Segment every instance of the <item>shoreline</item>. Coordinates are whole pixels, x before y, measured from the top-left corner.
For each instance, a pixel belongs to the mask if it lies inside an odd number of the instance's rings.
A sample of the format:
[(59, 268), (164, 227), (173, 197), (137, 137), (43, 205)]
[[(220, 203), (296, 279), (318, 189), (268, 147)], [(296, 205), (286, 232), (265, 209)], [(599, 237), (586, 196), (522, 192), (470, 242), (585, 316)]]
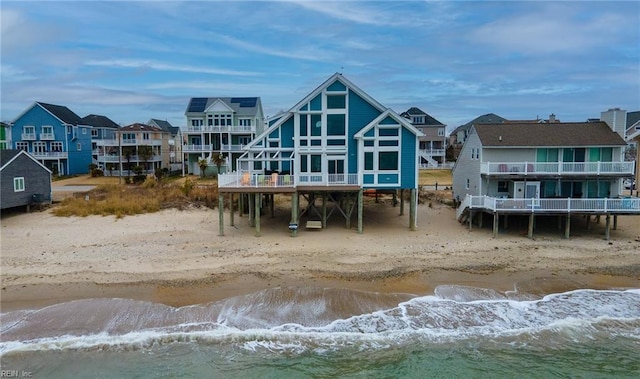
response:
[(509, 272), (502, 270), (484, 274), (459, 271), (436, 269), (429, 272), (411, 272), (375, 279), (367, 279), (356, 277), (332, 277), (328, 274), (305, 278), (268, 277), (256, 273), (252, 274), (231, 275), (225, 278), (215, 277), (191, 280), (146, 281), (142, 282), (103, 284), (88, 282), (74, 282), (50, 284), (34, 284), (3, 287), (0, 310), (4, 313), (20, 310), (38, 309), (57, 304), (78, 300), (97, 298), (124, 298), (178, 307), (215, 302), (272, 288), (307, 287), (344, 289), (388, 294), (399, 293), (420, 296), (434, 295), (436, 287), (449, 285), (492, 290), (502, 294), (515, 291), (533, 298), (580, 289), (603, 290), (620, 290), (640, 288), (640, 279), (636, 276), (620, 276), (598, 273), (556, 272), (549, 274), (542, 272)]
[(470, 230), (456, 221), (454, 209), (440, 204), (423, 204), (418, 207), (418, 231), (408, 231), (408, 217), (398, 215), (398, 208), (390, 206), (390, 199), (365, 205), (365, 222), (363, 235), (344, 227), (344, 220), (330, 219), (327, 229), (314, 231), (302, 230), (292, 239), (286, 226), (291, 215), (289, 209), (276, 207), (275, 217), (263, 215), (262, 236), (256, 238), (245, 217), (236, 217), (235, 227), (228, 226), (228, 211), (225, 216), (225, 236), (218, 236), (218, 210), (194, 208), (186, 210), (168, 209), (155, 213), (117, 218), (110, 216), (56, 217), (47, 211), (1, 217), (2, 235), (0, 311), (4, 312), (93, 297), (122, 297), (180, 306), (216, 301), (269, 288), (305, 286), (342, 288), (375, 292), (431, 295), (437, 285), (460, 285), (491, 289), (501, 292), (513, 290), (514, 283), (532, 283), (526, 291), (541, 295), (581, 288), (597, 289), (640, 288), (640, 217), (621, 217), (609, 241), (603, 239), (604, 224), (592, 222), (589, 226), (580, 220), (572, 224), (572, 238), (564, 240), (554, 224), (538, 226), (533, 240), (528, 239), (515, 221), (495, 239), (488, 228)]

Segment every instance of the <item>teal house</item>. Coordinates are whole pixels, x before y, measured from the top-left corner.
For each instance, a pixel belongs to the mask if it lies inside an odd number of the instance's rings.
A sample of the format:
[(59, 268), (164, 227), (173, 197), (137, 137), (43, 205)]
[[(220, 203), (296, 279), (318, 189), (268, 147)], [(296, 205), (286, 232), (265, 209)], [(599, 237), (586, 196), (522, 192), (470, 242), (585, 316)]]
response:
[[(340, 73), (335, 73), (288, 110), (268, 120), (266, 130), (257, 136), (244, 148), (244, 152), (237, 160), (236, 171), (219, 176), (218, 184), (221, 203), (225, 194), (240, 194), (240, 202), (249, 201), (250, 220), (259, 235), (259, 212), (263, 196), (271, 197), (276, 193), (291, 193), (292, 202), (290, 228), (294, 236), (302, 220), (306, 220), (306, 228), (325, 228), (328, 215), (340, 215), (345, 218), (347, 228), (350, 228), (351, 215), (356, 210), (359, 233), (363, 229), (362, 209), (364, 192), (380, 191), (394, 194), (400, 191), (402, 200), (405, 189), (410, 195), (409, 227), (415, 230), (419, 160), (419, 139), (423, 134), (406, 119), (383, 105), (359, 88)], [(300, 208), (300, 196), (306, 200), (306, 208)]]

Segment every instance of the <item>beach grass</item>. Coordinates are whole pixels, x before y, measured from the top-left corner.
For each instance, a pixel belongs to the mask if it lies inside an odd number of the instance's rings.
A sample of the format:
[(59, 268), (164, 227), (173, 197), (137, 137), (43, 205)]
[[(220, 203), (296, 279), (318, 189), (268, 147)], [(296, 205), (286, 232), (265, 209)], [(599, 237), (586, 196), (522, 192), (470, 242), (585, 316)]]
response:
[(150, 178), (142, 184), (137, 185), (103, 184), (90, 191), (84, 193), (80, 196), (66, 199), (51, 211), (54, 215), (63, 217), (76, 216), (85, 217), (90, 215), (115, 216), (119, 218), (130, 215), (156, 212), (162, 209), (173, 208), (183, 209), (192, 206), (202, 206), (214, 208), (218, 200), (218, 191), (215, 182), (200, 183), (190, 179), (182, 181), (164, 182)]
[(430, 170), (419, 170), (419, 185), (434, 185), (437, 183), (444, 186), (452, 186), (452, 174), (451, 169), (434, 169)]

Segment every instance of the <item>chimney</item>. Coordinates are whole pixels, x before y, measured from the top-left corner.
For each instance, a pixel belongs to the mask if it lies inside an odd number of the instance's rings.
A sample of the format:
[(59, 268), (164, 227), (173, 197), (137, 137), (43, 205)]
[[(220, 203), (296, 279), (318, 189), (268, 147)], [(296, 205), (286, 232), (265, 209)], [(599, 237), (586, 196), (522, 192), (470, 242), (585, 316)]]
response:
[(604, 112), (601, 112), (600, 121), (605, 121), (613, 131), (618, 133), (625, 140), (626, 128), (626, 111), (619, 108), (612, 108)]

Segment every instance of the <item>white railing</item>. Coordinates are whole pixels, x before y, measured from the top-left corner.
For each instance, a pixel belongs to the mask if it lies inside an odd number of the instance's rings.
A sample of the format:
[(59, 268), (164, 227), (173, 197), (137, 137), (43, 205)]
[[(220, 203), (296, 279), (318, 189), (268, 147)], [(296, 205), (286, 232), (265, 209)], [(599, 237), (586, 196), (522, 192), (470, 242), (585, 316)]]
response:
[(255, 127), (251, 126), (187, 126), (182, 132), (240, 132), (251, 133), (255, 132)]
[(213, 151), (213, 145), (187, 144), (188, 145), (183, 145), (183, 152), (208, 152)]
[(593, 174), (597, 175), (606, 174), (634, 174), (635, 170), (634, 162), (599, 162), (486, 162), (481, 164), (481, 174), (492, 175), (543, 175), (547, 174), (552, 175), (574, 175)]
[(40, 136), (40, 140), (55, 140), (55, 138), (54, 133), (41, 133)]
[(243, 144), (225, 144), (221, 145), (221, 151), (242, 151), (245, 145)]
[(446, 149), (419, 149), (419, 153), (422, 154), (432, 156), (444, 156), (446, 151), (444, 150)]
[(484, 196), (474, 196), (468, 195), (458, 209), (457, 216), (465, 210), (464, 206), (471, 208), (484, 209), (496, 212), (535, 213), (539, 212), (548, 213), (563, 213), (580, 212), (640, 214), (640, 198), (586, 198), (582, 199), (570, 198), (557, 199), (541, 198), (525, 198), (521, 199), (507, 198), (499, 198)]
[(356, 186), (360, 185), (358, 174), (297, 174), (295, 175), (274, 173), (269, 175), (261, 174), (252, 174), (247, 171), (243, 172), (235, 172), (218, 175), (218, 187), (225, 188), (235, 188), (252, 187), (256, 188), (265, 187), (285, 187), (308, 186)]
[(22, 133), (21, 135), (21, 139), (24, 140), (36, 140), (36, 134), (34, 133)]
[(30, 152), (30, 153), (34, 158), (39, 159), (65, 159), (69, 156), (67, 152)]

